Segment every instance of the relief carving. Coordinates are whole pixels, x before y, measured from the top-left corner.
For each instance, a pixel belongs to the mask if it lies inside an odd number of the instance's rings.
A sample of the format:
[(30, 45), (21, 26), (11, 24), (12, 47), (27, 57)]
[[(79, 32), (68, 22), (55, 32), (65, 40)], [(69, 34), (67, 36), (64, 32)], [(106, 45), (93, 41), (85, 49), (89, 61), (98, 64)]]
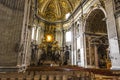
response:
[(120, 0), (114, 0), (115, 4), (115, 8), (116, 10), (120, 10)]

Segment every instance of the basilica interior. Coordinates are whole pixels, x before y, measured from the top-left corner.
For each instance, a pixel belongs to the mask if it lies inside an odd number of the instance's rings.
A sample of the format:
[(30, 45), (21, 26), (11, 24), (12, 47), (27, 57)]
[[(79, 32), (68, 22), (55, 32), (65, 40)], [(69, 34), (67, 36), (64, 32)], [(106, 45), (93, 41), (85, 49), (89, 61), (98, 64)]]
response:
[(0, 0), (0, 80), (120, 80), (120, 0)]

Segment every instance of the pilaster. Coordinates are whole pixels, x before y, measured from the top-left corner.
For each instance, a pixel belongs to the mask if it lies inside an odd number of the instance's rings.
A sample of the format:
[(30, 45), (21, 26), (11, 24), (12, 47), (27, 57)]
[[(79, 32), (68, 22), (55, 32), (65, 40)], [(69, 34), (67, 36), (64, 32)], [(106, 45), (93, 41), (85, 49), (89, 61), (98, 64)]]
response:
[(108, 34), (109, 42), (110, 52), (110, 56), (112, 64), (111, 70), (112, 69), (120, 69), (120, 55), (119, 48), (118, 37), (117, 32), (115, 19), (114, 14), (114, 7), (113, 0), (105, 0), (104, 3), (105, 1), (105, 6), (107, 14), (107, 26)]

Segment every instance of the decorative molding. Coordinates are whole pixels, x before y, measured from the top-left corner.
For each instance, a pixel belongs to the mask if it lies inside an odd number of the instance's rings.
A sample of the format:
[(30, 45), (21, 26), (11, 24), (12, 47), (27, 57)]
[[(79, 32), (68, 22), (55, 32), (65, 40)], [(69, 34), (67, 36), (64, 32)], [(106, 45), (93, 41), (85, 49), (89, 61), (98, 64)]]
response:
[(120, 17), (120, 10), (119, 10), (115, 12), (115, 17), (117, 17), (115, 18)]
[(0, 72), (21, 72), (25, 70), (25, 65), (21, 65), (23, 66), (12, 66), (8, 67), (4, 66), (0, 66)]
[(120, 1), (118, 0), (114, 0), (115, 6), (115, 16), (116, 18), (120, 16)]
[(120, 0), (114, 0), (115, 4), (115, 8), (116, 10), (120, 10)]
[(111, 69), (114, 70), (120, 70), (120, 66), (112, 66)]

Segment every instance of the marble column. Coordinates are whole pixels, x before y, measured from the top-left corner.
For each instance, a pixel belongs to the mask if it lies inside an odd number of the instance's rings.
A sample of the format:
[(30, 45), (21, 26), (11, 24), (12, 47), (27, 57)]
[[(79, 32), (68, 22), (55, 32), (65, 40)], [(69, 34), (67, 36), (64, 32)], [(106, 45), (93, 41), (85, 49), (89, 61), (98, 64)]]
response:
[(118, 36), (119, 48), (120, 46), (120, 4), (119, 0), (114, 0), (114, 5), (115, 3), (114, 8), (115, 6), (114, 10), (115, 8), (114, 13), (115, 11), (114, 15), (115, 14), (116, 23)]
[(98, 68), (99, 68), (98, 63), (98, 54), (97, 49), (97, 45), (93, 45), (95, 46), (95, 67)]

